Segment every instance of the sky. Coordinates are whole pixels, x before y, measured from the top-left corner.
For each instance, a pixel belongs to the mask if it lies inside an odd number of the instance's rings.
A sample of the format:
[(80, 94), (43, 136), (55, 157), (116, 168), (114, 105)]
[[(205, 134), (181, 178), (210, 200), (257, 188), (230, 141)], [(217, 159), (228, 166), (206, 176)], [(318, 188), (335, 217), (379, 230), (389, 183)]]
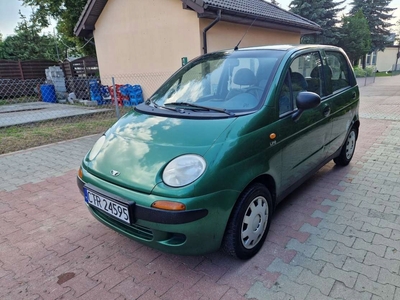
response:
[[(0, 0), (0, 32), (3, 36), (3, 39), (9, 35), (12, 35), (16, 26), (19, 21), (19, 16), (18, 11), (20, 10), (24, 15), (29, 16), (31, 12), (31, 8), (22, 6), (22, 2), (18, 0)], [(400, 0), (392, 0), (389, 7), (398, 8), (394, 13), (398, 21), (400, 18)], [(292, 0), (277, 0), (281, 5), (282, 8), (287, 10), (289, 4)], [(346, 0), (346, 3), (351, 3), (351, 0)], [(47, 32), (52, 31), (51, 27)], [(395, 23), (396, 19), (392, 22)]]

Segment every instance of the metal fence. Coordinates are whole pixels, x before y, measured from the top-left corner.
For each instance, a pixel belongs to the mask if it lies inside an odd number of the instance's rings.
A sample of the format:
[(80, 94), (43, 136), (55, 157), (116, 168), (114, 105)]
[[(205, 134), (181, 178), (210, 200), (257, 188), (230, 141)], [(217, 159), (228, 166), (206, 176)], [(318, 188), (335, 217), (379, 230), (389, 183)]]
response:
[(68, 77), (59, 81), (50, 82), (44, 78), (27, 80), (9, 79), (0, 79), (0, 154), (24, 149), (46, 144), (103, 132), (113, 124), (119, 117), (132, 110), (134, 106), (148, 98), (172, 73), (166, 72), (159, 73), (122, 75), (95, 77)]

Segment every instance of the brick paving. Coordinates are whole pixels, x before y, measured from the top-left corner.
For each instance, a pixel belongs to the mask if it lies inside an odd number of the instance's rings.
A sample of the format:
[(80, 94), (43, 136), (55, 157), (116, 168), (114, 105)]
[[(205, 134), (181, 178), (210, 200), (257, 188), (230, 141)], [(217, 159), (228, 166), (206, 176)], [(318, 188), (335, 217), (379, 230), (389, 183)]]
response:
[(76, 171), (83, 156), (97, 138), (93, 136), (0, 156), (0, 299), (142, 299), (269, 299), (352, 299), (400, 299), (400, 121), (400, 77), (378, 78), (374, 85), (362, 87), (361, 128), (355, 156), (349, 167), (341, 168), (329, 163), (279, 206), (265, 244), (259, 254), (249, 261), (238, 261), (219, 252), (203, 256), (182, 257), (163, 253), (141, 245), (116, 233), (97, 222), (88, 212), (76, 187)]

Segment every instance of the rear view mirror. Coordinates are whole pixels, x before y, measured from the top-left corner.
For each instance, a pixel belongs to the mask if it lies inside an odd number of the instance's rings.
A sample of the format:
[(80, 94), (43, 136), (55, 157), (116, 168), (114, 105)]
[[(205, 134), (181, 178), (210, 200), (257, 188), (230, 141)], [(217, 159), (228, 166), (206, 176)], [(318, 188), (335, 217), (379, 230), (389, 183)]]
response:
[(319, 95), (315, 93), (311, 92), (300, 92), (297, 97), (296, 100), (296, 104), (298, 109), (292, 116), (293, 120), (296, 121), (299, 119), (304, 110), (305, 110), (317, 107), (321, 102), (321, 99)]

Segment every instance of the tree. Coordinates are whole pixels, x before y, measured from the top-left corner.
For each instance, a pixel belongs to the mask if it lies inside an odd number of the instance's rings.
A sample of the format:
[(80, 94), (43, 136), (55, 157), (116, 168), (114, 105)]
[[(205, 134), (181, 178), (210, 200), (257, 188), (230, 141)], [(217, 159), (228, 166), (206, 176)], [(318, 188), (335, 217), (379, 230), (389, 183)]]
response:
[(337, 45), (340, 38), (340, 33), (337, 25), (341, 22), (337, 18), (337, 14), (342, 11), (345, 7), (338, 7), (346, 1), (344, 0), (337, 2), (333, 2), (333, 0), (292, 0), (289, 5), (290, 11), (314, 22), (320, 26), (323, 31), (321, 35), (306, 36), (302, 39), (302, 43), (313, 43)]
[(342, 47), (347, 54), (353, 65), (357, 65), (360, 58), (369, 52), (371, 48), (371, 36), (367, 20), (363, 14), (364, 13), (360, 10), (353, 16), (342, 16), (342, 25), (341, 29), (342, 33), (342, 37), (339, 43), (339, 46)]
[(74, 28), (86, 4), (87, 0), (20, 0), (25, 5), (35, 7), (35, 10), (33, 14), (38, 23), (44, 28), (50, 25), (50, 17), (57, 20), (57, 26), (58, 36), (69, 49), (69, 55), (71, 51), (80, 52), (87, 55), (95, 55), (95, 48), (93, 44), (89, 43), (82, 38), (79, 38), (74, 35)]
[(380, 50), (384, 50), (390, 34), (389, 26), (393, 25), (389, 22), (393, 17), (391, 13), (396, 8), (390, 8), (388, 7), (391, 1), (391, 0), (355, 0), (350, 4), (353, 5), (350, 14), (354, 16), (361, 9), (368, 23), (371, 36), (371, 47), (370, 52)]
[(42, 35), (41, 32), (42, 28), (35, 21), (32, 17), (28, 20), (25, 16), (20, 13), (21, 23), (20, 21), (15, 29), (15, 35), (9, 36), (1, 43), (2, 52), (0, 52), (3, 59), (17, 60), (40, 59), (44, 59), (55, 60), (56, 58), (55, 38), (50, 35)]
[(280, 7), (280, 3), (276, 0), (271, 0), (271, 3), (275, 5)]
[(395, 41), (398, 43), (396, 44), (400, 44), (400, 21), (399, 19), (396, 23), (396, 30), (395, 35), (396, 33)]

